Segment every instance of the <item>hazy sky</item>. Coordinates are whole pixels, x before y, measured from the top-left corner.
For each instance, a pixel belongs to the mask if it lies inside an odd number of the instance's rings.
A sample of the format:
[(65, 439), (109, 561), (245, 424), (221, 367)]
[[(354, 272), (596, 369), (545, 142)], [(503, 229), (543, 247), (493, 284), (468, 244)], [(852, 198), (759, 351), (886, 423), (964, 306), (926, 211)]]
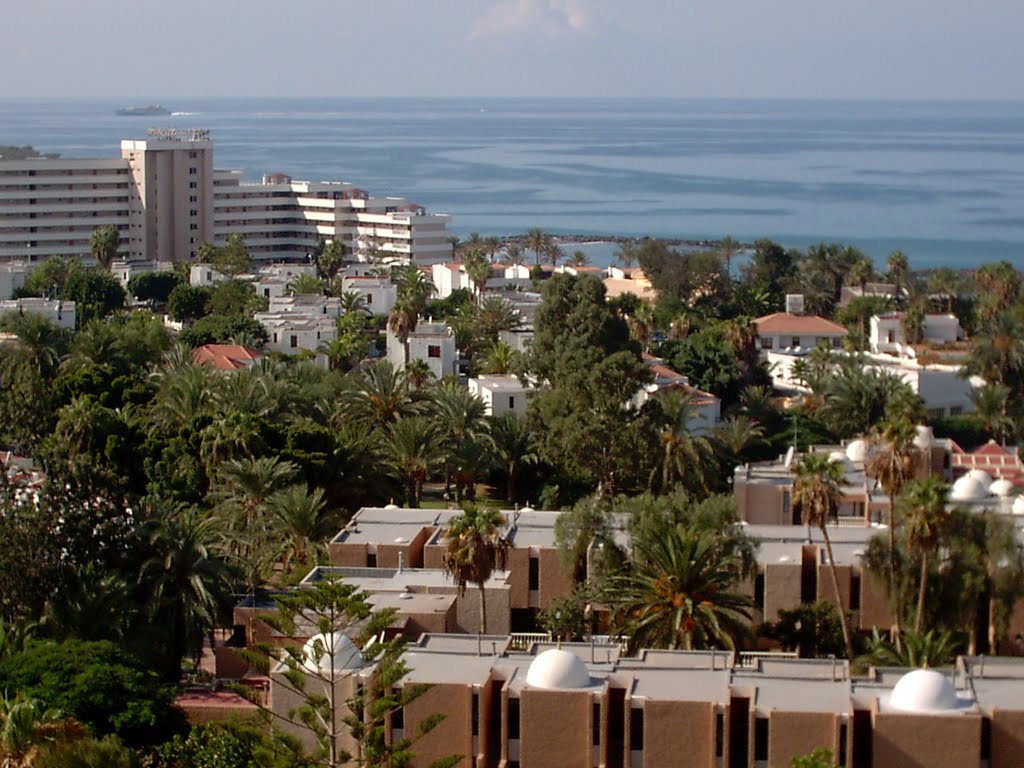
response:
[(12, 0), (5, 4), (0, 39), (0, 96), (96, 96), (129, 100), (182, 96), (600, 96), (922, 98), (1024, 99), (1023, 0), (527, 0), (133, 0)]

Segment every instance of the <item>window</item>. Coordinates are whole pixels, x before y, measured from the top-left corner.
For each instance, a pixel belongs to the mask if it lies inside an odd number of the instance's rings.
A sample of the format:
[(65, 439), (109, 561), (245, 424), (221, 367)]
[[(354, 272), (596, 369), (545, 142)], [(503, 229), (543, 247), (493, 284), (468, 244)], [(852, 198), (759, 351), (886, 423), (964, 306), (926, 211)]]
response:
[(802, 346), (801, 345), (801, 338), (798, 336), (793, 336), (791, 346), (796, 347)]
[(297, 348), (298, 344), (298, 340), (297, 335), (290, 335), (290, 348)]
[(373, 304), (373, 295), (371, 294), (366, 294), (365, 297), (365, 302), (368, 306)]
[(644, 710), (637, 708), (632, 708), (630, 714), (630, 748), (634, 751), (638, 751), (643, 749), (644, 739)]
[(197, 188), (197, 182), (193, 181), (191, 182), (189, 182), (189, 187), (190, 189), (194, 189)]
[(532, 591), (539, 590), (539, 557), (530, 556), (529, 563), (528, 588)]
[(762, 350), (771, 350), (773, 347), (773, 337), (761, 337), (760, 341)]
[(479, 736), (480, 704), (479, 699), (480, 695), (478, 691), (474, 691), (472, 695), (471, 715), (472, 719), (472, 736)]
[(895, 332), (892, 330), (888, 330), (886, 338), (887, 343), (895, 343)]
[(377, 568), (377, 557), (376, 553), (368, 553), (367, 558), (367, 562), (366, 567), (371, 568)]
[(949, 410), (950, 410), (950, 416), (958, 416), (962, 415), (963, 411), (962, 406), (951, 406)]
[(515, 408), (515, 397), (513, 396), (509, 396), (508, 401), (508, 406), (511, 411)]
[(428, 358), (441, 358), (441, 347), (438, 345), (428, 345)]
[(844, 768), (847, 764), (846, 758), (848, 737), (848, 727), (847, 723), (840, 723), (840, 730), (838, 752), (838, 765), (840, 768)]
[(520, 739), (520, 715), (519, 702), (518, 698), (508, 698), (508, 720), (507, 724), (508, 732), (508, 739)]
[(861, 606), (861, 575), (851, 574), (850, 581), (850, 603), (849, 607), (851, 611), (860, 610)]
[(599, 746), (601, 742), (600, 738), (601, 734), (601, 713), (600, 704), (596, 702), (592, 704), (592, 746)]
[(768, 760), (769, 746), (769, 720), (766, 718), (757, 718), (755, 721), (755, 732), (754, 736), (755, 742), (754, 748), (755, 756), (755, 760), (760, 761)]
[(393, 730), (404, 730), (404, 707), (399, 707), (391, 713), (391, 726)]
[(197, 173), (197, 168), (195, 167), (190, 167), (189, 170), (189, 175), (196, 175)]
[(715, 753), (716, 757), (724, 757), (724, 740), (725, 732), (724, 713), (716, 713), (715, 734)]
[(757, 609), (763, 611), (765, 600), (765, 576), (763, 573), (759, 573), (755, 576), (754, 591), (754, 604)]

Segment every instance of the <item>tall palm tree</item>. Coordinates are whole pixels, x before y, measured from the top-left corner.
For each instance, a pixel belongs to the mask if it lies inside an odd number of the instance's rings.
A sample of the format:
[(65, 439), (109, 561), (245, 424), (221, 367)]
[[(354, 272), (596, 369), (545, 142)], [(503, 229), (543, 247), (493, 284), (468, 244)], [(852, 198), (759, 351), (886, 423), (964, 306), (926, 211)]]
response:
[(963, 279), (952, 269), (948, 267), (940, 267), (932, 272), (928, 278), (927, 287), (929, 292), (940, 299), (941, 306), (945, 312), (952, 312), (963, 286)]
[(607, 598), (614, 607), (613, 624), (616, 631), (629, 637), (629, 652), (634, 653), (643, 648), (659, 648), (691, 650), (715, 647), (734, 649), (738, 638), (745, 635), (753, 602), (749, 597), (733, 591), (743, 572), (742, 557), (725, 545), (724, 539), (714, 531), (679, 525), (659, 534), (645, 537), (635, 543), (632, 567), (627, 573), (612, 577), (607, 588)]
[(408, 376), (403, 369), (396, 369), (388, 360), (377, 360), (363, 368), (357, 379), (355, 388), (346, 394), (340, 402), (338, 415), (366, 425), (371, 428), (385, 428), (403, 415), (411, 415), (416, 409), (411, 393)]
[(485, 585), (495, 570), (505, 568), (508, 552), (513, 546), (512, 541), (502, 532), (507, 524), (505, 516), (495, 509), (467, 505), (462, 514), (449, 520), (444, 530), (442, 539), (444, 543), (443, 568), (455, 581), (461, 594), (465, 594), (466, 584), (471, 583), (477, 586), (480, 594), (481, 634), (487, 634), (487, 623)]
[(516, 485), (521, 468), (538, 463), (539, 459), (534, 446), (532, 433), (528, 428), (525, 421), (513, 412), (508, 412), (502, 415), (490, 418), (490, 432), (493, 443), (493, 457), (495, 465), (506, 473), (506, 501), (513, 503), (516, 498)]
[(861, 297), (866, 296), (866, 285), (874, 277), (874, 270), (871, 261), (865, 257), (856, 260), (851, 266), (846, 276), (847, 282), (858, 286), (861, 290)]
[(906, 278), (909, 272), (909, 263), (905, 254), (899, 250), (894, 250), (889, 256), (887, 260), (887, 266), (889, 278), (894, 285), (894, 298), (897, 303), (901, 303), (903, 298), (902, 293), (902, 289)]
[(564, 256), (563, 250), (559, 244), (552, 239), (549, 239), (544, 247), (544, 258), (550, 263), (552, 267), (555, 267)]
[(487, 374), (509, 374), (519, 353), (506, 343), (502, 341), (498, 341), (489, 348), (480, 367), (481, 372)]
[(764, 430), (759, 423), (742, 414), (731, 415), (715, 426), (713, 433), (714, 440), (726, 453), (726, 466), (734, 466), (747, 460), (750, 453), (764, 442)]
[(796, 477), (793, 488), (793, 504), (799, 507), (809, 525), (816, 525), (822, 533), (829, 563), (829, 570), (837, 604), (848, 659), (852, 660), (854, 655), (848, 615), (844, 606), (836, 571), (836, 567), (828, 527), (829, 520), (837, 515), (841, 497), (841, 486), (844, 481), (843, 467), (839, 463), (819, 454), (808, 454), (802, 458), (795, 468)]
[(894, 634), (898, 639), (903, 608), (896, 582), (896, 499), (906, 482), (912, 477), (919, 452), (915, 445), (916, 430), (913, 424), (903, 418), (882, 422), (873, 432), (871, 449), (865, 468), (867, 475), (878, 483), (889, 497), (889, 594), (893, 609)]
[(495, 260), (496, 255), (500, 250), (502, 246), (502, 240), (500, 237), (492, 235), (484, 238), (483, 243), (483, 249), (487, 255), (489, 261), (493, 263)]
[(455, 480), (456, 499), (461, 500), (467, 477), (475, 475), (473, 464), (479, 465), (478, 459), (482, 458), (481, 450), (485, 451), (490, 445), (489, 425), (485, 418), (486, 406), (480, 398), (459, 384), (445, 384), (438, 387), (432, 394), (432, 405), (435, 433), (439, 439), (436, 448), (443, 454), (446, 471), (446, 484), (450, 486), (451, 480)]
[(570, 266), (578, 268), (589, 266), (591, 262), (590, 259), (584, 251), (580, 250), (574, 250), (567, 262)]
[(986, 381), (1008, 384), (1019, 381), (1024, 372), (1024, 322), (1012, 312), (1004, 311), (995, 316), (982, 333), (978, 334), (973, 338), (968, 361), (968, 369), (972, 372), (981, 375)]
[(523, 247), (517, 243), (508, 243), (505, 247), (505, 255), (503, 261), (508, 264), (516, 266), (521, 266), (525, 260), (525, 255)]
[(309, 492), (304, 482), (284, 488), (273, 495), (272, 505), (275, 534), (282, 538), (282, 562), (285, 574), (291, 574), (295, 564), (307, 566), (311, 554), (315, 560), (328, 537), (336, 532), (338, 523), (327, 511), (323, 491), (320, 487)]
[[(657, 487), (667, 493), (681, 483), (689, 491), (707, 495), (710, 491), (710, 480), (716, 467), (714, 452), (709, 440), (692, 432), (689, 423), (694, 414), (693, 393), (674, 387), (660, 395), (658, 399), (663, 417), (662, 428), (659, 438), (662, 450), (659, 467), (654, 470), (657, 477)], [(651, 479), (654, 486), (655, 475)]]
[(16, 336), (15, 350), (36, 372), (45, 381), (49, 381), (56, 371), (68, 348), (69, 333), (38, 313), (9, 311), (0, 316), (0, 329)]
[(615, 259), (627, 269), (631, 267), (637, 258), (637, 248), (635, 240), (623, 240), (619, 245), (615, 254)]
[(386, 464), (401, 483), (404, 490), (406, 507), (415, 508), (419, 506), (424, 483), (437, 464), (435, 428), (431, 420), (423, 416), (409, 416), (396, 419), (390, 426), (387, 433), (387, 442), (384, 447)]
[(358, 291), (352, 290), (344, 292), (340, 298), (340, 305), (344, 314), (359, 313), (367, 313), (368, 309), (365, 296)]
[(165, 671), (166, 680), (177, 681), (181, 675), (181, 662), (186, 654), (198, 655), (204, 638), (214, 626), (219, 609), (230, 595), (230, 571), (221, 552), (223, 530), (217, 517), (203, 514), (194, 506), (179, 511), (160, 514), (149, 524), (149, 545), (152, 555), (140, 571), (140, 582), (152, 597), (151, 603), (159, 623), (166, 628), (169, 646), (168, 667)]
[(929, 555), (937, 549), (948, 516), (947, 507), (947, 486), (940, 477), (932, 475), (922, 480), (913, 480), (904, 487), (901, 496), (908, 545), (920, 553), (921, 561), (918, 600), (914, 628), (914, 633), (921, 634), (928, 579)]
[(728, 235), (719, 240), (717, 251), (721, 257), (726, 267), (726, 274), (731, 281), (732, 277), (731, 263), (741, 244), (732, 237)]
[(1011, 394), (1010, 388), (1004, 384), (996, 382), (986, 384), (981, 387), (972, 389), (970, 396), (971, 401), (975, 409), (974, 417), (980, 422), (983, 428), (992, 438), (1005, 445), (1012, 434), (1015, 426), (1013, 419), (1008, 413), (1008, 405)]
[(218, 467), (216, 489), (211, 495), (222, 526), (231, 533), (229, 550), (236, 557), (244, 559), (259, 549), (271, 530), (273, 517), (273, 500), (276, 494), (294, 479), (298, 472), (298, 467), (291, 462), (282, 461), (275, 456), (258, 458), (246, 457), (227, 461)]
[(542, 253), (551, 237), (542, 229), (538, 228), (532, 228), (526, 235), (524, 241), (525, 246), (534, 252), (536, 265), (540, 266)]

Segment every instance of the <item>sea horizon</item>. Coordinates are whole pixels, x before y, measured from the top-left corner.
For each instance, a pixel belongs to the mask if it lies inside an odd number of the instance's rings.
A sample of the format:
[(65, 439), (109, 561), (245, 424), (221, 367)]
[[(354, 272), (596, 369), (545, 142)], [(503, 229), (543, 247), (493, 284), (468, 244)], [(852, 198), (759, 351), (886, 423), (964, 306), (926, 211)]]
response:
[[(451, 216), (453, 234), (515, 235), (536, 227), (562, 234), (714, 241), (728, 235), (746, 243), (764, 237), (797, 249), (822, 241), (859, 247), (881, 267), (891, 250), (904, 250), (913, 268), (968, 267), (1002, 258), (1024, 266), (1024, 100), (779, 99), (603, 97), (184, 97), (148, 95), (116, 98), (0, 98), (0, 144), (29, 145), (69, 157), (116, 156), (121, 138), (141, 138), (150, 126), (211, 129), (217, 167), (241, 170), (247, 181), (278, 171), (298, 179), (351, 181), (376, 196), (400, 196)], [(156, 118), (116, 117), (115, 108), (158, 103), (176, 114)]]

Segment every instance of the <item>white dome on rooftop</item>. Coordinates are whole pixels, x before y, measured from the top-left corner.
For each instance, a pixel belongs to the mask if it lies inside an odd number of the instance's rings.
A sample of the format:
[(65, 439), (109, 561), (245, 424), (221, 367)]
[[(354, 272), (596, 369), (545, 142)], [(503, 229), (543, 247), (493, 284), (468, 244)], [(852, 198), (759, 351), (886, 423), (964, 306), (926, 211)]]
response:
[(1003, 479), (996, 479), (989, 487), (989, 492), (995, 496), (1004, 497), (1004, 498), (1013, 495), (1015, 487), (1011, 480)]
[(868, 445), (867, 441), (861, 438), (857, 438), (848, 443), (845, 450), (846, 457), (853, 462), (862, 462), (866, 460), (868, 452)]
[(954, 501), (976, 501), (984, 499), (988, 496), (988, 486), (975, 478), (965, 475), (956, 480), (953, 485), (950, 494), (950, 499)]
[(916, 669), (902, 676), (892, 691), (889, 701), (891, 708), (901, 711), (912, 713), (934, 713), (957, 709), (961, 704), (951, 681), (940, 672), (929, 669)]
[(527, 684), (534, 687), (546, 689), (573, 689), (587, 687), (590, 683), (590, 676), (586, 666), (579, 657), (568, 651), (558, 648), (545, 651), (536, 657), (528, 669), (526, 680)]
[(916, 435), (913, 442), (916, 448), (921, 451), (926, 451), (930, 449), (934, 438), (932, 429), (927, 426), (920, 425), (916, 427)]
[(335, 632), (326, 634), (318, 634), (308, 640), (303, 648), (304, 666), (310, 672), (327, 675), (331, 673), (333, 657), (333, 669), (335, 674), (360, 668), (364, 665), (364, 660), (359, 649), (351, 639), (342, 633)]
[(1024, 496), (1018, 496), (1014, 501), (1012, 507), (1012, 514), (1017, 515), (1024, 515)]
[(401, 508), (397, 505), (393, 503), (386, 504), (383, 508), (387, 510), (392, 510), (399, 509)]
[(990, 475), (983, 470), (974, 468), (968, 471), (964, 476), (972, 478), (983, 484), (987, 487), (991, 485), (993, 481)]

